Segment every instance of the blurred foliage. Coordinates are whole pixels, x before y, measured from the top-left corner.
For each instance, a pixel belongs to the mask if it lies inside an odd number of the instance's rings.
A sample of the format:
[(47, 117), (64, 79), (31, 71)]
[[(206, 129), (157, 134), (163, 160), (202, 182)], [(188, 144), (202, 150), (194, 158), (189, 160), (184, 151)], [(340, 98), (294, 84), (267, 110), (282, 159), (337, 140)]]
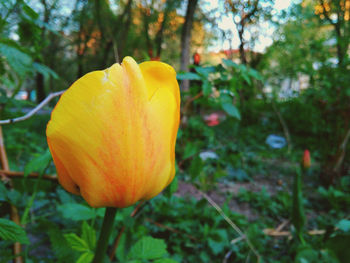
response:
[[(112, 235), (115, 239), (121, 233), (113, 262), (151, 262), (155, 263), (192, 262), (258, 262), (248, 243), (248, 239), (262, 258), (260, 262), (347, 263), (350, 257), (348, 247), (350, 240), (350, 166), (348, 134), (350, 130), (349, 9), (342, 0), (319, 1), (304, 0), (279, 13), (273, 11), (270, 1), (251, 1), (259, 4), (257, 16), (252, 16), (244, 30), (252, 33), (250, 38), (246, 35), (241, 39), (245, 45), (253, 48), (266, 21), (275, 27), (272, 44), (262, 53), (246, 50), (247, 64), (231, 53), (209, 54), (219, 62), (209, 64), (204, 60), (191, 66), (190, 72), (177, 72), (178, 81), (190, 80), (190, 89), (181, 91), (182, 115), (176, 150), (177, 177), (163, 194), (138, 207), (135, 217), (129, 217), (136, 207), (119, 210)], [(76, 79), (89, 71), (105, 68), (126, 55), (133, 55), (137, 60), (160, 59), (177, 67), (179, 63), (181, 27), (184, 21), (184, 3), (175, 0), (159, 1), (81, 1), (51, 0), (32, 1), (16, 0), (0, 1), (0, 119), (19, 117), (34, 106), (39, 97), (54, 91), (65, 89)], [(79, 197), (67, 193), (54, 181), (41, 178), (42, 174), (55, 174), (55, 169), (47, 149), (45, 130), (51, 107), (47, 107), (31, 119), (2, 127), (11, 170), (24, 172), (24, 178), (14, 178), (12, 187), (4, 180), (0, 184), (0, 262), (8, 262), (12, 259), (11, 246), (16, 240), (24, 245), (23, 256), (27, 262), (74, 262), (87, 263), (91, 261), (104, 212), (103, 208), (95, 209), (90, 207)], [(195, 16), (192, 50), (199, 52), (220, 38), (217, 34), (217, 11), (222, 16), (239, 12), (240, 16), (254, 9), (254, 5), (244, 7), (249, 1), (225, 1), (226, 7), (230, 2), (236, 4), (232, 10), (209, 10), (201, 0)], [(273, 148), (266, 143), (266, 138), (271, 134), (290, 138), (291, 150)], [(202, 192), (214, 199), (226, 214), (244, 233), (244, 239), (204, 197)], [(298, 166), (305, 148), (311, 151), (312, 165), (309, 171), (299, 171)], [(20, 210), (22, 228), (9, 220), (10, 203)], [(277, 231), (280, 236), (267, 235), (271, 229)], [(26, 100), (18, 98), (22, 91), (28, 95)], [(32, 172), (39, 174), (39, 178), (27, 177)], [(225, 41), (230, 32), (223, 32)], [(275, 230), (284, 223), (280, 231)]]

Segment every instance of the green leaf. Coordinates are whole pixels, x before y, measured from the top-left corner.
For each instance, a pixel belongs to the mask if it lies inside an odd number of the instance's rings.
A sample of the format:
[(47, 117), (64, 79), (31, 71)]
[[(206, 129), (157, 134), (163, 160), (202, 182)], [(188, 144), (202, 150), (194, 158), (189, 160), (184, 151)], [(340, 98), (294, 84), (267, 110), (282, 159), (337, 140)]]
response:
[(38, 172), (41, 176), (50, 163), (52, 159), (50, 151), (47, 149), (44, 153), (35, 158), (34, 158), (28, 163), (27, 164), (24, 169), (24, 177), (27, 177), (30, 173), (34, 172)]
[(21, 243), (22, 244), (29, 244), (29, 241), (25, 231), (22, 227), (11, 221), (6, 219), (0, 219), (0, 238), (4, 240), (7, 240)]
[(178, 188), (178, 178), (176, 177), (175, 176), (172, 182), (169, 187), (170, 195), (174, 194), (177, 190)]
[(307, 246), (300, 246), (297, 250), (297, 252), (294, 263), (303, 263), (314, 262), (318, 262), (318, 252), (311, 247), (306, 245)]
[(262, 81), (263, 79), (262, 75), (257, 71), (253, 69), (249, 69), (248, 72), (249, 75), (258, 80)]
[(59, 77), (56, 72), (51, 69), (48, 67), (42, 64), (35, 62), (33, 64), (33, 68), (38, 72), (42, 74), (45, 78), (49, 78), (51, 76), (55, 79), (59, 79)]
[(6, 187), (5, 186), (1, 180), (0, 183), (0, 201), (6, 201), (7, 199), (7, 195), (8, 191)]
[(183, 155), (183, 159), (186, 159), (197, 154), (198, 150), (197, 146), (195, 144), (191, 143), (187, 143), (185, 147), (184, 153)]
[(29, 6), (23, 2), (22, 5), (23, 5), (22, 8), (25, 14), (26, 14), (32, 19), (38, 19), (39, 17), (38, 13), (36, 12)]
[(349, 248), (350, 240), (350, 235), (338, 235), (332, 238), (327, 241), (326, 245), (329, 249), (333, 251), (337, 258), (338, 258), (339, 262), (348, 262), (348, 261), (350, 257), (350, 252)]
[(244, 72), (242, 72), (241, 76), (242, 76), (244, 80), (249, 84), (247, 85), (251, 85), (252, 83), (250, 78), (248, 74)]
[(183, 73), (177, 73), (176, 79), (177, 78), (179, 80), (199, 80), (201, 79), (199, 75), (195, 73), (190, 72), (187, 72)]
[(229, 67), (233, 67), (233, 68), (237, 69), (239, 68), (238, 64), (237, 64), (231, 60), (225, 59), (222, 60), (225, 65)]
[(209, 67), (195, 67), (196, 72), (201, 75), (207, 78), (211, 72), (212, 73), (215, 72), (215, 67), (211, 67), (213, 66)]
[(82, 227), (82, 238), (87, 244), (90, 249), (90, 250), (94, 251), (96, 243), (96, 231), (90, 226), (89, 225), (86, 221), (84, 221)]
[(61, 230), (60, 230), (58, 226), (54, 225), (55, 226), (50, 227), (48, 233), (51, 245), (51, 249), (54, 253), (56, 257), (59, 262), (68, 262), (72, 260), (74, 258), (71, 252), (69, 243), (67, 241), (64, 237)]
[(130, 259), (140, 259), (149, 260), (161, 258), (167, 254), (166, 245), (164, 241), (160, 239), (156, 239), (152, 237), (142, 237), (131, 249), (128, 254), (127, 258)]
[(296, 232), (299, 238), (302, 239), (303, 229), (305, 225), (306, 218), (304, 210), (303, 202), (302, 183), (302, 172), (300, 168), (297, 168), (293, 184), (293, 199), (292, 218), (292, 222), (296, 230)]
[(89, 251), (90, 252), (86, 252), (82, 254), (76, 262), (77, 263), (89, 263), (93, 260), (94, 254), (93, 252)]
[(88, 220), (96, 217), (95, 211), (91, 208), (80, 204), (74, 203), (68, 203), (66, 204), (60, 205), (57, 210), (62, 213), (63, 217), (67, 219), (70, 219), (75, 221)]
[(7, 197), (9, 202), (14, 205), (17, 206), (21, 204), (23, 195), (18, 191), (14, 189), (12, 189), (7, 192)]
[(203, 82), (202, 87), (203, 95), (205, 96), (209, 96), (211, 94), (212, 90), (212, 86), (210, 82), (206, 80), (204, 81)]
[(29, 72), (30, 72), (32, 63), (32, 58), (27, 54), (23, 52), (18, 48), (14, 45), (12, 45), (9, 43), (0, 43), (0, 55), (4, 56), (7, 62), (14, 71), (18, 74), (23, 77), (24, 76)]
[(224, 250), (225, 246), (226, 245), (221, 242), (218, 242), (214, 240), (210, 239), (209, 238), (208, 244), (214, 255), (218, 255), (219, 254)]
[(73, 233), (69, 233), (71, 234), (65, 234), (64, 236), (67, 241), (72, 249), (77, 251), (82, 252), (90, 251), (88, 244), (83, 239), (79, 237), (75, 234)]
[(236, 107), (231, 103), (222, 103), (221, 105), (224, 111), (231, 116), (238, 119), (239, 120), (241, 120), (241, 116), (240, 113)]
[(340, 220), (336, 225), (336, 227), (345, 232), (346, 232), (350, 231), (350, 220), (344, 219)]

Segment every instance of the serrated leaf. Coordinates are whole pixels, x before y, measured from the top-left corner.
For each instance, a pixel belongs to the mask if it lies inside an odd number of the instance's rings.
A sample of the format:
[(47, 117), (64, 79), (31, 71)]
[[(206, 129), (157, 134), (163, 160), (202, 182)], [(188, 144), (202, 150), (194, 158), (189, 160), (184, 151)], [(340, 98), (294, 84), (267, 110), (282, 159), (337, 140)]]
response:
[(86, 221), (84, 221), (82, 227), (82, 239), (86, 242), (88, 246), (91, 251), (94, 251), (96, 243), (96, 231), (91, 226), (90, 227)]
[(93, 218), (96, 216), (95, 211), (91, 208), (80, 204), (74, 203), (68, 203), (66, 204), (60, 205), (57, 210), (62, 213), (63, 217), (67, 219), (70, 219), (76, 221), (88, 220)]
[(71, 234), (64, 234), (64, 236), (67, 241), (69, 245), (72, 249), (77, 251), (82, 252), (90, 251), (90, 250), (87, 243), (81, 238), (75, 234), (73, 233), (69, 233)]
[(21, 243), (22, 244), (29, 244), (29, 241), (25, 231), (23, 228), (10, 220), (4, 219), (0, 219), (0, 238), (4, 240), (12, 241)]
[(77, 263), (90, 263), (93, 259), (94, 255), (93, 252), (89, 251), (90, 252), (86, 252), (82, 254), (76, 262)]
[(56, 257), (59, 262), (68, 262), (74, 259), (71, 252), (70, 247), (67, 241), (64, 237), (61, 230), (57, 227), (50, 227), (48, 233), (52, 249)]
[(156, 239), (152, 237), (142, 237), (131, 249), (128, 254), (127, 258), (130, 259), (142, 259), (147, 260), (158, 259), (166, 255), (167, 254), (166, 245), (164, 241), (160, 239)]
[(31, 161), (27, 163), (24, 169), (24, 177), (27, 177), (30, 173), (35, 172), (39, 173), (41, 176), (50, 163), (52, 159), (49, 149), (44, 153), (42, 154), (37, 157), (32, 159)]
[(239, 120), (241, 120), (241, 116), (237, 108), (231, 103), (222, 103), (222, 105), (221, 105), (224, 111), (231, 116), (237, 118)]

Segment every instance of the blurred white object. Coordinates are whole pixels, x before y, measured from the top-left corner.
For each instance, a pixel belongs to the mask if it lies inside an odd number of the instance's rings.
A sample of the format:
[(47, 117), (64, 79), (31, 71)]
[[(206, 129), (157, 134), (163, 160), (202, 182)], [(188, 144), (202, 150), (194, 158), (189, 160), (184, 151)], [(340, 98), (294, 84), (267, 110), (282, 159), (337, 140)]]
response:
[(218, 159), (218, 155), (215, 152), (211, 151), (203, 151), (205, 152), (201, 152), (199, 155), (201, 159), (202, 160), (204, 161), (208, 159)]
[(268, 136), (265, 142), (272, 148), (277, 149), (283, 148), (286, 144), (286, 139), (284, 137), (272, 134)]
[(27, 100), (28, 98), (28, 93), (25, 91), (20, 91), (15, 95), (15, 99), (20, 100)]

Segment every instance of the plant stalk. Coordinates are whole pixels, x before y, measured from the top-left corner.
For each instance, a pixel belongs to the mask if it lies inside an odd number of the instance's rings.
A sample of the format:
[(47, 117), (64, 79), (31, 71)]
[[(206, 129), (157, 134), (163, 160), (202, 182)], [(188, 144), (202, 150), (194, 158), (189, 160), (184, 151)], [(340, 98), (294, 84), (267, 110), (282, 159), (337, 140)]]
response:
[(106, 252), (108, 244), (109, 239), (113, 225), (115, 216), (117, 211), (117, 208), (111, 207), (107, 207), (106, 210), (104, 217), (103, 223), (98, 242), (96, 248), (95, 254), (92, 263), (101, 263), (106, 255)]

